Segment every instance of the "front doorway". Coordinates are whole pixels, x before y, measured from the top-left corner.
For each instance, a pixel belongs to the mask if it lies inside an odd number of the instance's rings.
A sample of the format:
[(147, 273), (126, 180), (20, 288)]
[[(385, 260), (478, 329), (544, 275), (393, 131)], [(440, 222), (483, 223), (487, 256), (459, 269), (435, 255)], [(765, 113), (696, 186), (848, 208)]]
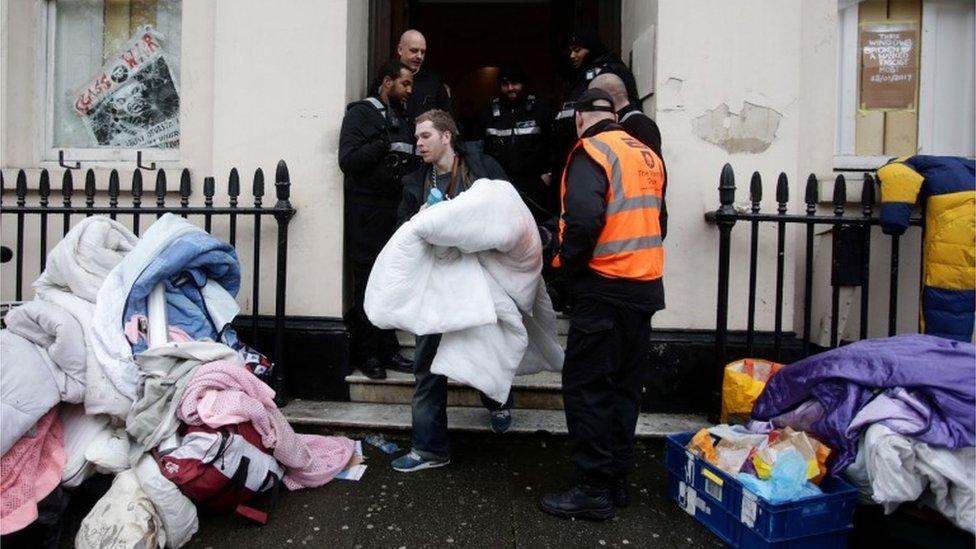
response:
[(440, 75), (451, 91), (453, 112), (462, 124), (497, 93), (496, 81), (497, 69), (501, 64), (517, 62), (526, 70), (531, 92), (541, 99), (556, 105), (562, 100), (563, 84), (570, 71), (565, 44), (576, 25), (586, 25), (598, 30), (609, 51), (620, 53), (620, 1), (578, 0), (567, 1), (553, 0), (372, 0), (370, 4), (370, 77), (382, 62), (396, 55), (396, 46), (400, 35), (405, 29), (414, 28), (426, 35), (428, 50), (425, 68)]

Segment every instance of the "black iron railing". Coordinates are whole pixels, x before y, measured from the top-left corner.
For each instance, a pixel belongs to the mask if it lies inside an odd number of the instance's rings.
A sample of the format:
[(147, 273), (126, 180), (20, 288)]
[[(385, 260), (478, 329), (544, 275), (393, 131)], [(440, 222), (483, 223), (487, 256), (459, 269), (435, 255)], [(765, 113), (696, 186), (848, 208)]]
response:
[[(813, 292), (814, 231), (816, 225), (832, 225), (830, 344), (831, 349), (839, 344), (838, 319), (840, 288), (845, 285), (861, 287), (859, 339), (867, 339), (869, 326), (870, 256), (872, 228), (880, 223), (875, 214), (876, 182), (870, 173), (864, 173), (860, 211), (851, 216), (846, 210), (847, 197), (845, 176), (839, 174), (835, 179), (832, 199), (833, 211), (831, 215), (818, 215), (819, 191), (817, 177), (812, 174), (807, 178), (804, 199), (806, 211), (802, 214), (788, 214), (789, 182), (785, 173), (780, 174), (775, 187), (777, 210), (774, 214), (761, 212), (763, 189), (760, 173), (753, 173), (750, 183), (750, 207), (748, 211), (738, 211), (733, 205), (735, 201), (735, 179), (732, 167), (726, 163), (721, 174), (719, 188), (720, 208), (706, 214), (706, 219), (717, 224), (719, 233), (718, 294), (715, 349), (716, 363), (713, 396), (719, 404), (723, 367), (730, 359), (728, 351), (729, 330), (728, 325), (731, 252), (731, 233), (738, 221), (748, 222), (751, 230), (749, 270), (748, 311), (745, 350), (745, 356), (752, 356), (756, 338), (756, 287), (760, 223), (775, 223), (777, 231), (777, 241), (773, 352), (773, 358), (780, 360), (783, 346), (783, 308), (787, 224), (805, 226), (805, 260), (802, 320), (802, 356), (811, 354), (811, 319)], [(900, 236), (891, 235), (888, 335), (895, 335), (898, 311), (899, 257)], [(924, 228), (922, 218), (913, 218), (909, 224)]]
[[(48, 170), (41, 170), (37, 187), (38, 205), (28, 205), (27, 172), (18, 170), (14, 191), (17, 205), (3, 203), (4, 181), (0, 171), (0, 215), (16, 215), (16, 236), (13, 257), (9, 257), (9, 249), (3, 254), (5, 262), (14, 261), (15, 300), (22, 301), (23, 289), (25, 220), (26, 216), (37, 216), (39, 223), (40, 273), (46, 268), (49, 216), (61, 217), (62, 234), (66, 235), (71, 227), (71, 218), (79, 216), (107, 215), (113, 220), (120, 216), (131, 216), (133, 232), (139, 236), (141, 216), (153, 215), (157, 218), (168, 212), (186, 217), (202, 217), (205, 230), (211, 234), (214, 217), (227, 217), (229, 228), (228, 242), (236, 247), (238, 218), (253, 218), (253, 236), (251, 342), (257, 342), (260, 287), (261, 221), (263, 217), (273, 217), (277, 226), (275, 289), (274, 350), (276, 400), (281, 404), (286, 403), (284, 325), (287, 270), (288, 224), (295, 211), (290, 202), (290, 177), (285, 161), (278, 161), (275, 173), (275, 192), (277, 200), (273, 207), (264, 207), (265, 185), (264, 173), (260, 168), (255, 171), (252, 182), (253, 206), (240, 205), (240, 177), (236, 167), (230, 171), (227, 183), (228, 206), (213, 206), (216, 186), (214, 177), (205, 177), (203, 184), (204, 206), (190, 206), (191, 182), (189, 169), (182, 169), (178, 190), (180, 206), (165, 204), (169, 192), (166, 171), (156, 170), (154, 190), (155, 206), (143, 205), (144, 186), (142, 169), (135, 169), (132, 174), (129, 206), (118, 205), (121, 195), (118, 170), (112, 170), (108, 176), (108, 206), (96, 206), (96, 173), (91, 169), (86, 170), (84, 182), (84, 205), (74, 204), (75, 190), (72, 168), (64, 171), (60, 193), (62, 206), (51, 205), (51, 187)], [(3, 276), (8, 276), (9, 267), (5, 266)]]

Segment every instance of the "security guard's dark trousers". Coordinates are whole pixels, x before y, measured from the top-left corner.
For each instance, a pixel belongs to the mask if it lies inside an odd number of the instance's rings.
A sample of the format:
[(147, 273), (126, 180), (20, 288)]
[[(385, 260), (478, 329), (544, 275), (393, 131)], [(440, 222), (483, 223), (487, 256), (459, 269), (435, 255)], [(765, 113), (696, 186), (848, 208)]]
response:
[(348, 318), (352, 339), (353, 360), (360, 365), (370, 358), (379, 359), (384, 364), (399, 350), (395, 330), (380, 330), (370, 322), (363, 308), (365, 293), (369, 276), (376, 258), (383, 247), (395, 231), (396, 225), (396, 208), (359, 204), (347, 200), (345, 207), (346, 250), (352, 273), (354, 303)]
[(648, 366), (651, 313), (629, 310), (586, 296), (578, 296), (570, 315), (570, 327), (562, 376), (564, 403), (569, 435), (571, 459), (586, 482), (597, 485), (608, 485), (613, 479), (625, 476), (632, 469), (635, 429), (640, 409), (641, 391)]

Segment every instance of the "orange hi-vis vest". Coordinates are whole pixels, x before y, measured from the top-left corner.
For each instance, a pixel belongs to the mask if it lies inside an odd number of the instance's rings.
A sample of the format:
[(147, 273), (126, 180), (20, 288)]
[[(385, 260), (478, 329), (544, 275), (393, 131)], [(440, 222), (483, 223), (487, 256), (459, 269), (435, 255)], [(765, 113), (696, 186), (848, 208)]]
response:
[[(561, 199), (564, 212), (569, 163), (578, 148), (582, 147), (587, 155), (603, 168), (609, 183), (606, 196), (606, 221), (597, 241), (589, 267), (604, 277), (647, 281), (660, 278), (664, 270), (664, 253), (660, 221), (660, 210), (663, 197), (664, 176), (662, 160), (651, 149), (622, 130), (612, 130), (579, 140), (569, 157), (561, 184)], [(560, 217), (560, 238), (565, 234), (565, 219)], [(558, 255), (553, 265), (560, 266)]]

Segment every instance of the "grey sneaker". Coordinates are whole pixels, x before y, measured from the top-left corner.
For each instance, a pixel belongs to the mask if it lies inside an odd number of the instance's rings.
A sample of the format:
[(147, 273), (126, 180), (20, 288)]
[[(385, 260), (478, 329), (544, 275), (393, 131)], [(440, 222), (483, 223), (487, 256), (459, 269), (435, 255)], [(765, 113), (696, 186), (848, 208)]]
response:
[(409, 453), (394, 460), (391, 465), (394, 470), (401, 472), (413, 472), (433, 468), (445, 466), (450, 463), (450, 459), (436, 460), (438, 459), (426, 459), (415, 452), (411, 450)]
[(513, 420), (511, 410), (503, 410), (491, 411), (489, 425), (492, 432), (499, 434), (506, 432), (511, 427)]

